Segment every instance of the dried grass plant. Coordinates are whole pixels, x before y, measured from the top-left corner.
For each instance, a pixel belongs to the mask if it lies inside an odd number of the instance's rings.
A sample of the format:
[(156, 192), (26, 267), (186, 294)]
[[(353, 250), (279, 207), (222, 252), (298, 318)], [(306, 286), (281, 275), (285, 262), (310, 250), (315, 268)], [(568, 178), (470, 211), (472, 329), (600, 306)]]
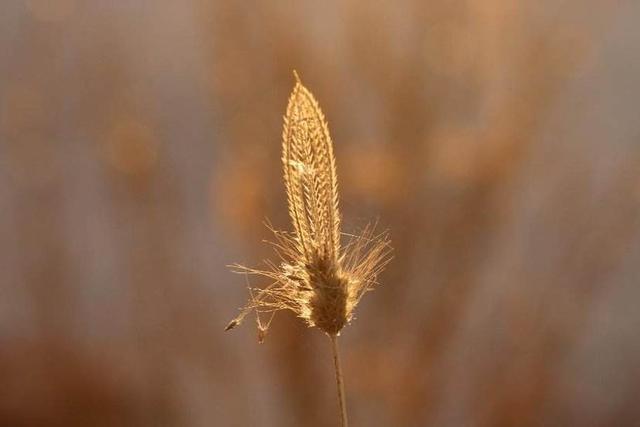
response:
[[(252, 311), (256, 313), (259, 342), (263, 341), (274, 314), (280, 310), (290, 310), (312, 327), (317, 327), (330, 337), (336, 377), (342, 425), (348, 426), (343, 377), (338, 350), (338, 337), (341, 331), (352, 319), (354, 310), (364, 294), (374, 286), (378, 275), (390, 259), (389, 241), (386, 233), (375, 234), (373, 226), (367, 226), (359, 235), (350, 235), (346, 245), (341, 246), (340, 215), (338, 205), (338, 187), (335, 161), (332, 144), (326, 120), (312, 93), (301, 83), (298, 74), (294, 72), (296, 82), (289, 100), (284, 121), (282, 158), (289, 211), (293, 226), (293, 232), (273, 231), (276, 240), (272, 244), (280, 260), (279, 264), (268, 262), (268, 269), (256, 269), (238, 265), (232, 266), (236, 272), (261, 276), (270, 279), (271, 283), (263, 288), (249, 289), (251, 298), (239, 315), (228, 324), (226, 331), (234, 328)], [(271, 316), (265, 324), (261, 319), (261, 315)]]

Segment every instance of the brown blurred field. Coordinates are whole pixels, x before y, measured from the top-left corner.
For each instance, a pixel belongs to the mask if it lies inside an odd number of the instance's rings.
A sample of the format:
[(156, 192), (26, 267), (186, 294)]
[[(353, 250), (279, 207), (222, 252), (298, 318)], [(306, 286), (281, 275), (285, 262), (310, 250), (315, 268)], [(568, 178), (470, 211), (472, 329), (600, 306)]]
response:
[(329, 348), (325, 337), (288, 315), (277, 315), (264, 345), (258, 345), (251, 324), (225, 335), (223, 328), (247, 298), (244, 280), (224, 267), (234, 261), (254, 266), (271, 255), (263, 220), (289, 228), (279, 159), (282, 116), (296, 68), (324, 108), (335, 144), (346, 232), (357, 230), (373, 219), (391, 232), (395, 258), (380, 279), (382, 286), (362, 300), (355, 323), (343, 332), (342, 345), (352, 426), (640, 426), (640, 52), (640, 2), (463, 0), (310, 2), (3, 0), (0, 10), (0, 426), (335, 426), (337, 406)]

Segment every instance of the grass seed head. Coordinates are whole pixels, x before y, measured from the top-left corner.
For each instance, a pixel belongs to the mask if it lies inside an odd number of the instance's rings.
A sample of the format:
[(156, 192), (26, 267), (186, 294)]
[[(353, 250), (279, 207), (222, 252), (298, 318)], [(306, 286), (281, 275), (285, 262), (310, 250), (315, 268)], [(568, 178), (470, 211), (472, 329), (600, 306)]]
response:
[(257, 316), (259, 341), (263, 341), (271, 320), (266, 325), (261, 323), (259, 315), (266, 312), (273, 314), (279, 310), (290, 310), (312, 327), (316, 327), (334, 337), (350, 322), (354, 310), (364, 293), (375, 285), (377, 276), (391, 258), (387, 233), (375, 234), (373, 226), (368, 226), (358, 235), (350, 236), (346, 245), (341, 247), (340, 216), (338, 206), (338, 193), (337, 176), (332, 144), (326, 120), (315, 98), (294, 72), (296, 83), (290, 97), (284, 119), (283, 140), (283, 157), (284, 178), (293, 233), (272, 230), (276, 239), (272, 244), (281, 261), (279, 265), (268, 263), (268, 269), (255, 269), (237, 265), (232, 266), (236, 272), (258, 275), (270, 279), (271, 283), (264, 288), (251, 290), (251, 299), (236, 318), (228, 324), (226, 330), (237, 327), (248, 313), (255, 311)]

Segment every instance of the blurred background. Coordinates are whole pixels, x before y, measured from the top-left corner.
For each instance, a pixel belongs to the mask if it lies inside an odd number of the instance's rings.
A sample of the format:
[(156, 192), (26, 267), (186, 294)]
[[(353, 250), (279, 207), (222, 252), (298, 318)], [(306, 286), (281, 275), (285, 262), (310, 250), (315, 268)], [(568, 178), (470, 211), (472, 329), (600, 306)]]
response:
[(328, 339), (286, 313), (276, 316), (265, 344), (259, 345), (251, 321), (229, 334), (222, 330), (248, 297), (244, 279), (224, 267), (235, 262), (257, 266), (273, 253), (261, 240), (270, 237), (263, 220), (289, 230), (280, 161), (282, 118), (296, 68), (325, 111), (335, 143), (345, 232), (354, 232), (373, 219), (390, 232), (396, 256), (341, 338), (352, 426), (639, 426), (640, 413), (640, 283), (640, 2), (583, 0), (514, 2), (504, 0), (358, 1), (298, 2), (34, 0), (2, 0), (0, 16), (0, 426), (336, 426), (337, 402)]

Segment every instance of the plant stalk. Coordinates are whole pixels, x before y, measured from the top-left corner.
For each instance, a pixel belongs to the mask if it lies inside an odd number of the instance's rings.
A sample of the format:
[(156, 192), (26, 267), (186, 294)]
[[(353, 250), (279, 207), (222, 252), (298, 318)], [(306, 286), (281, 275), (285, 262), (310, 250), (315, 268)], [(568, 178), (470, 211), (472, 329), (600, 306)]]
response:
[(348, 427), (348, 423), (346, 403), (346, 398), (344, 386), (344, 379), (341, 366), (338, 347), (337, 339), (337, 335), (329, 335), (332, 345), (332, 349), (335, 371), (338, 392), (340, 411), (341, 419), (341, 423), (342, 427)]

